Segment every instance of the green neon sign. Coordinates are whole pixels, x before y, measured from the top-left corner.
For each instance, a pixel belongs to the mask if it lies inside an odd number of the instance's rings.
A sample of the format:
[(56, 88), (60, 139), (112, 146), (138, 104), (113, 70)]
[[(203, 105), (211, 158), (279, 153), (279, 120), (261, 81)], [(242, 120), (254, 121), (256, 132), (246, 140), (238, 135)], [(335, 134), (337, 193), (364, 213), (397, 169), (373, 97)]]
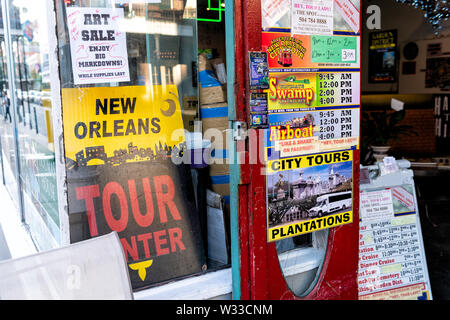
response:
[(221, 5), (221, 0), (218, 0), (218, 6), (217, 8), (211, 7), (211, 0), (208, 0), (208, 8), (206, 9), (213, 11), (218, 11), (219, 15), (217, 19), (211, 19), (201, 18), (197, 18), (198, 21), (217, 22), (221, 22), (222, 20), (222, 12), (226, 11), (225, 10), (225, 8), (222, 8)]

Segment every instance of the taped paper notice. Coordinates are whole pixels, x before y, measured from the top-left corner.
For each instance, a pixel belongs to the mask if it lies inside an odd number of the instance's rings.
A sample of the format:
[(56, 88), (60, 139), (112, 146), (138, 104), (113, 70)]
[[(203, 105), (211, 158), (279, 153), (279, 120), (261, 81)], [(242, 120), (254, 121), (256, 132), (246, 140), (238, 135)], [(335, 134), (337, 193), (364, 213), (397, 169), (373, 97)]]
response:
[(283, 16), (289, 12), (290, 6), (290, 0), (264, 0), (261, 2), (262, 18), (262, 27), (265, 28), (271, 27), (275, 27), (279, 26), (279, 21)]
[(360, 194), (360, 212), (362, 220), (369, 220), (386, 219), (393, 218), (394, 212), (391, 191), (389, 190), (383, 190), (379, 191), (369, 192), (364, 192)]
[(126, 33), (121, 31), (119, 27), (119, 21), (123, 19), (124, 14), (122, 8), (99, 8), (67, 7), (67, 14), (74, 81), (74, 84), (86, 84), (119, 82), (130, 81), (129, 75), (128, 58), (126, 40)]
[(291, 32), (292, 34), (313, 35), (333, 35), (333, 18), (334, 20), (333, 11), (333, 0), (292, 0), (292, 19)]
[(402, 187), (395, 187), (391, 189), (393, 197), (394, 197), (411, 211), (415, 211), (414, 196)]
[(354, 6), (350, 0), (335, 0), (335, 6), (337, 11), (343, 18), (355, 33), (359, 33), (359, 28), (360, 20), (359, 13), (358, 9)]

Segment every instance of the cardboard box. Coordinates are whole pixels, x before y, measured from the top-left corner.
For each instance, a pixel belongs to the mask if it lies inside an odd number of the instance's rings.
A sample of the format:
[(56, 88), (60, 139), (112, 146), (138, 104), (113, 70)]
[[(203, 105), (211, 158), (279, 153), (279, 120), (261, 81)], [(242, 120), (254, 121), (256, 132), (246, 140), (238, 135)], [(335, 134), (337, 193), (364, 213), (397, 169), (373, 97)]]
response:
[(216, 164), (212, 163), (209, 167), (209, 172), (210, 176), (220, 176), (229, 175), (230, 171), (229, 166), (230, 168), (230, 165), (226, 163), (222, 164)]
[(200, 96), (200, 104), (203, 105), (226, 102), (227, 100), (227, 88), (226, 83), (222, 85), (207, 87), (202, 87), (201, 84), (199, 90)]
[[(222, 84), (218, 79), (210, 60), (207, 58), (206, 54), (202, 53), (203, 54), (198, 55), (198, 61), (199, 81), (200, 85), (199, 92), (200, 98), (199, 96), (200, 104), (204, 105), (223, 102), (227, 101), (227, 91), (226, 84)], [(215, 64), (219, 61), (214, 60)]]
[(226, 184), (212, 184), (212, 190), (216, 193), (222, 196), (230, 196), (230, 188), (228, 183)]
[(211, 149), (216, 149), (218, 153), (216, 158), (211, 160), (218, 163), (224, 163), (226, 159), (223, 156), (224, 150), (227, 150), (231, 139), (231, 133), (229, 128), (228, 113), (228, 107), (226, 103), (220, 103), (216, 104), (204, 105), (200, 107), (200, 115), (202, 119), (202, 131), (204, 139), (210, 140), (212, 144)]

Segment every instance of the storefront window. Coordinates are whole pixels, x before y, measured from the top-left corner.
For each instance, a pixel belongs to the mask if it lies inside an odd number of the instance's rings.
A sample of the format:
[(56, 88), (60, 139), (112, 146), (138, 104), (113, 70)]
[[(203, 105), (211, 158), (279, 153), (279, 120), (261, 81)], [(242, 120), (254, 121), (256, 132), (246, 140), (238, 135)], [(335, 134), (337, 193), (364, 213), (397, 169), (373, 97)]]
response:
[[(59, 43), (60, 69), (66, 167), (68, 187), (68, 205), (71, 243), (113, 231), (118, 231), (128, 265), (133, 289), (141, 289), (169, 280), (203, 272), (228, 263), (227, 247), (216, 242), (220, 235), (226, 233), (220, 196), (218, 208), (207, 208), (207, 202), (216, 204), (214, 196), (207, 192), (205, 182), (209, 175), (203, 162), (202, 147), (206, 146), (200, 138), (200, 148), (196, 149), (193, 121), (198, 114), (197, 41), (196, 2), (180, 0), (142, 1), (118, 1), (108, 0), (57, 1), (57, 28)], [(220, 223), (212, 209), (220, 210), (222, 228), (215, 229)], [(208, 245), (213, 245), (215, 261), (207, 252)], [(200, 151), (200, 163), (190, 156)], [(224, 250), (225, 259), (216, 259), (221, 254)]]
[[(31, 228), (38, 230), (47, 229), (54, 239), (59, 239), (59, 218), (57, 201), (56, 175), (52, 115), (52, 106), (50, 96), (50, 78), (48, 53), (49, 47), (48, 34), (49, 30), (48, 23), (49, 11), (45, 0), (32, 1), (20, 0), (8, 0), (10, 17), (12, 56), (15, 87), (16, 118), (16, 126), (18, 133), (18, 143), (20, 171), (20, 183), (23, 199), (24, 219)], [(46, 237), (46, 233), (36, 232), (36, 238)], [(37, 240), (45, 248), (44, 241)]]
[(15, 147), (14, 126), (14, 112), (9, 89), (8, 66), (8, 54), (5, 41), (6, 41), (6, 35), (3, 17), (3, 12), (1, 12), (1, 17), (0, 26), (1, 30), (0, 41), (0, 81), (1, 99), (0, 104), (1, 108), (0, 125), (0, 133), (4, 183), (12, 197), (17, 208), (20, 208), (17, 180), (16, 151)]

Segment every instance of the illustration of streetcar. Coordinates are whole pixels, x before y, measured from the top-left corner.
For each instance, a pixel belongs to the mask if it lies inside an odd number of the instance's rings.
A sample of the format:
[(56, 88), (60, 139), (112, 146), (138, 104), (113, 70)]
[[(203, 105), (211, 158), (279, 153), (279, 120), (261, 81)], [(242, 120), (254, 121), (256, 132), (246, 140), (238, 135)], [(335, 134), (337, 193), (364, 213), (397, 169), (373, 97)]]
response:
[(288, 67), (292, 65), (292, 53), (287, 49), (283, 49), (279, 52), (278, 57), (278, 64), (282, 65), (284, 67)]

